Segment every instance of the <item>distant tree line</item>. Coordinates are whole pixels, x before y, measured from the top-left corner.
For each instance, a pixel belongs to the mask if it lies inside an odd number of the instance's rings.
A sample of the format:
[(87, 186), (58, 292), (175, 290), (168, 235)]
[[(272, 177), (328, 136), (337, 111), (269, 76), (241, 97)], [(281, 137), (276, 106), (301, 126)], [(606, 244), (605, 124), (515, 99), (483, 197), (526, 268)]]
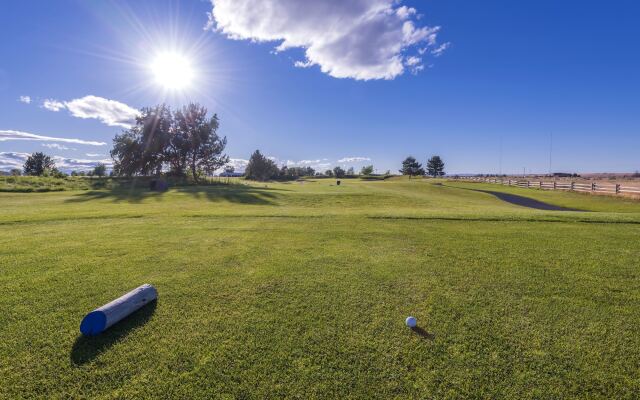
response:
[(271, 159), (265, 156), (257, 149), (251, 156), (246, 167), (244, 176), (248, 179), (260, 181), (275, 180), (293, 180), (307, 176), (313, 176), (317, 173), (312, 167), (289, 167), (285, 165), (278, 167), (276, 163)]
[[(211, 174), (224, 167), (224, 173), (228, 176), (235, 174), (233, 166), (227, 165), (229, 158), (224, 152), (228, 139), (218, 136), (219, 120), (216, 114), (209, 116), (206, 108), (193, 102), (175, 111), (164, 104), (142, 109), (133, 126), (116, 135), (113, 141), (113, 148), (110, 153), (114, 161), (112, 174), (119, 176), (158, 176), (162, 174), (182, 177), (190, 175), (196, 183), (202, 176)], [(340, 165), (320, 173), (310, 167), (279, 165), (257, 150), (251, 155), (243, 175), (248, 179), (260, 181), (275, 180), (293, 180), (301, 177), (320, 176), (340, 178), (357, 176), (352, 166), (346, 170)], [(399, 172), (410, 177), (428, 175), (434, 177), (444, 176), (444, 162), (437, 154), (427, 160), (426, 169), (412, 155), (405, 159)], [(27, 158), (22, 172), (26, 175), (64, 176), (56, 167), (52, 158), (38, 151)], [(107, 166), (99, 162), (90, 172), (71, 172), (77, 176), (106, 176)], [(374, 165), (365, 165), (360, 168), (359, 175), (365, 177), (374, 175)], [(12, 174), (19, 174), (20, 170), (14, 170)]]

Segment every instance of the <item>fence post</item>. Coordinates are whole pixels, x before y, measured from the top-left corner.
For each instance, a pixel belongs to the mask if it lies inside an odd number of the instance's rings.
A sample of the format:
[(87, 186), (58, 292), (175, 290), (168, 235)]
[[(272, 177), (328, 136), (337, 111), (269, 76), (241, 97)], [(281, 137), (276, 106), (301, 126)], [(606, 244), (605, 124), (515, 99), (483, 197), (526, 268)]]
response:
[(539, 189), (542, 189), (543, 185), (542, 186), (542, 181), (539, 181)]
[(554, 181), (553, 184), (553, 190), (556, 190), (556, 181)]
[(596, 191), (596, 184), (594, 181), (591, 185), (591, 189), (592, 191)]
[(571, 184), (570, 189), (572, 192), (575, 188), (575, 182), (572, 181)]
[(530, 188), (530, 182), (531, 181), (527, 180), (527, 188)]
[(619, 194), (620, 192), (621, 186), (620, 184), (616, 184), (615, 191), (616, 194)]

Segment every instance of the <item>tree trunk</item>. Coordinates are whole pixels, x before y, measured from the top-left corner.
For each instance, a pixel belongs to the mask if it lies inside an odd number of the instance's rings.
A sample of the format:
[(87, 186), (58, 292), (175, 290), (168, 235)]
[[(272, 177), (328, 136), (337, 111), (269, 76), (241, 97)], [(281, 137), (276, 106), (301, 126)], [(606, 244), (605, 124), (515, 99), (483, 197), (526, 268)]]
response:
[(195, 183), (199, 183), (198, 181), (196, 167), (196, 158), (195, 153), (192, 157), (191, 168), (193, 176)]

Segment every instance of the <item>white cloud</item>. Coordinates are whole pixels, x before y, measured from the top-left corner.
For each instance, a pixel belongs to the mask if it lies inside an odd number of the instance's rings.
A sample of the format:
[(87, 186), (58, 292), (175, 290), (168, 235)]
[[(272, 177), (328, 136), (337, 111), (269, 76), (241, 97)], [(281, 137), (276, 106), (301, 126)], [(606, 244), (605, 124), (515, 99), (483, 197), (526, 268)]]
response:
[[(79, 171), (88, 171), (92, 169), (101, 162), (106, 165), (108, 170), (113, 168), (113, 162), (111, 159), (93, 160), (67, 158), (59, 156), (51, 156), (57, 169), (64, 172)], [(8, 171), (14, 168), (22, 169), (25, 161), (30, 155), (30, 153), (16, 152), (0, 152), (0, 170)]]
[(42, 107), (50, 111), (52, 111), (56, 112), (64, 108), (65, 108), (65, 104), (59, 101), (52, 99), (47, 99), (43, 101)]
[(19, 101), (26, 104), (30, 104), (32, 100), (30, 96), (29, 96), (24, 95), (19, 97)]
[(66, 172), (77, 171), (88, 171), (92, 169), (96, 166), (101, 163), (106, 165), (107, 169), (113, 169), (113, 161), (110, 159), (93, 160), (81, 159), (67, 158), (59, 156), (52, 156), (53, 159), (57, 168), (62, 171)]
[(49, 143), (47, 144), (42, 144), (43, 147), (46, 147), (51, 149), (68, 150), (77, 150), (74, 148), (70, 148), (66, 146), (55, 143)]
[[(227, 166), (232, 166), (236, 172), (243, 172), (248, 164), (248, 160), (244, 159), (237, 159), (231, 158), (227, 164)], [(221, 171), (224, 169), (222, 167)]]
[(451, 44), (450, 42), (447, 42), (440, 45), (431, 51), (431, 55), (432, 54), (436, 57), (437, 57), (441, 56), (444, 52), (445, 51), (449, 48)]
[(92, 141), (88, 141), (80, 139), (63, 138), (55, 137), (44, 136), (26, 132), (11, 130), (0, 130), (0, 142), (13, 140), (34, 141), (61, 142), (96, 146), (102, 146), (107, 144), (104, 142)]
[(409, 7), (405, 6), (400, 6), (402, 7), (397, 8), (396, 13), (401, 19), (407, 19), (411, 16), (416, 14), (416, 9), (414, 8)]
[(285, 164), (289, 167), (306, 166), (310, 166), (320, 164), (322, 161), (326, 161), (326, 159), (319, 159), (315, 160), (298, 160), (300, 161), (287, 160)]
[(367, 161), (371, 161), (372, 160), (368, 157), (344, 157), (346, 158), (339, 159), (338, 162), (341, 163), (354, 163)]
[(212, 0), (213, 5), (208, 26), (224, 34), (230, 39), (263, 42), (277, 42), (276, 52), (298, 47), (304, 50), (305, 58), (294, 62), (295, 67), (309, 67), (317, 64), (323, 72), (337, 78), (351, 78), (359, 80), (382, 79), (392, 79), (404, 73), (407, 54), (416, 46), (425, 49), (436, 47), (439, 27), (416, 26), (416, 9), (400, 5), (401, 0), (315, 0), (311, 1), (289, 0)]
[(104, 154), (96, 153), (86, 153), (85, 155), (88, 157), (102, 157), (106, 156)]
[(29, 153), (15, 152), (0, 152), (0, 170), (4, 170), (7, 171), (15, 168), (22, 169), (24, 163), (30, 154)]
[(56, 111), (66, 108), (72, 116), (84, 119), (96, 119), (109, 126), (117, 126), (127, 128), (131, 127), (135, 121), (135, 118), (139, 115), (139, 111), (123, 103), (113, 100), (91, 95), (65, 102), (52, 99), (48, 99), (43, 102), (42, 107), (51, 111)]
[(405, 62), (407, 66), (414, 66), (420, 63), (421, 62), (421, 58), (415, 56), (411, 56), (407, 58)]
[(128, 128), (135, 122), (135, 118), (139, 115), (139, 111), (123, 103), (117, 101), (91, 95), (65, 102), (65, 106), (73, 116), (85, 119), (92, 118), (97, 119), (109, 126), (118, 126)]

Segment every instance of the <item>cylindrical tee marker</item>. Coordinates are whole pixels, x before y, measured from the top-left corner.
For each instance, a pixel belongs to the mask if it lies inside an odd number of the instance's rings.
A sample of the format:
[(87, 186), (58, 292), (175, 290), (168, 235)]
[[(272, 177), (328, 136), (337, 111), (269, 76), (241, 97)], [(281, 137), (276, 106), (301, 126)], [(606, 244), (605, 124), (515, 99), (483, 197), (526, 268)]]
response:
[(80, 326), (80, 330), (83, 335), (90, 336), (94, 336), (100, 334), (113, 325), (126, 317), (147, 304), (157, 299), (157, 291), (151, 284), (145, 284), (106, 304), (94, 310), (85, 316), (82, 321)]

